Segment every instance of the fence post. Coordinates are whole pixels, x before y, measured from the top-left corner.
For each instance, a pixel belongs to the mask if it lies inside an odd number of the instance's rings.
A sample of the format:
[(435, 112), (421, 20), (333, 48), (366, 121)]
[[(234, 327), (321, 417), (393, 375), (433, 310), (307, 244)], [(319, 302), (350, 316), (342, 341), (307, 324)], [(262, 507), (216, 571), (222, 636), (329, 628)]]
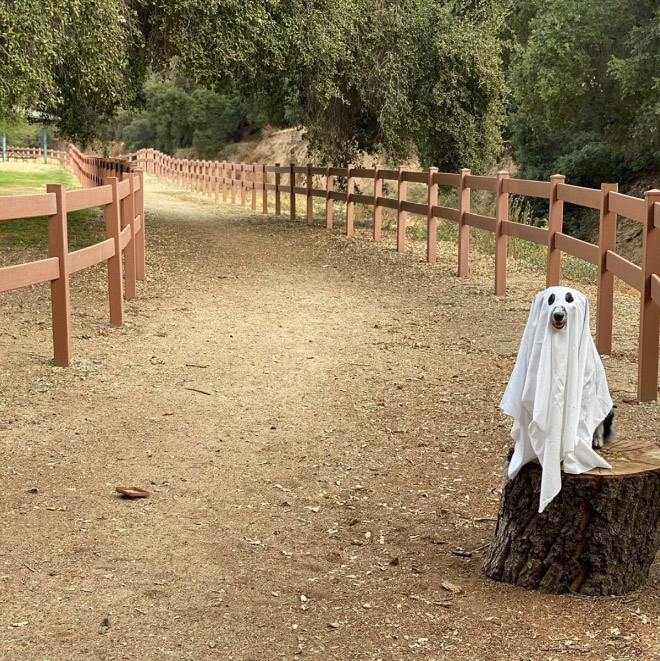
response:
[[(643, 231), (642, 282), (640, 309), (639, 348), (638, 365), (638, 401), (656, 401), (658, 392), (658, 350), (660, 322), (660, 307), (651, 299), (651, 274), (660, 274), (660, 228), (655, 223), (655, 203), (660, 203), (660, 190), (653, 189), (644, 193), (646, 212)], [(658, 219), (660, 224), (660, 214)]]
[(438, 170), (438, 167), (430, 167), (428, 172), (427, 193), (427, 263), (436, 263), (437, 253), (437, 220), (433, 212), (433, 208), (437, 206), (438, 194), (438, 186), (434, 179), (434, 177)]
[(496, 188), (496, 211), (495, 216), (496, 220), (495, 229), (495, 296), (504, 296), (506, 293), (507, 242), (507, 237), (502, 230), (502, 221), (508, 220), (508, 201), (509, 195), (504, 190), (504, 181), (509, 178), (509, 173), (505, 171), (497, 171)]
[(241, 189), (241, 206), (244, 207), (247, 203), (247, 195), (246, 180), (246, 176), (245, 163), (241, 163), (240, 167)]
[(334, 179), (331, 171), (333, 164), (329, 162), (326, 166), (326, 229), (333, 229), (333, 203), (334, 201), (330, 195), (333, 189)]
[(290, 214), (290, 219), (295, 221), (296, 215), (296, 197), (294, 192), (296, 175), (295, 174), (295, 163), (290, 163)]
[(48, 218), (48, 230), (49, 256), (59, 258), (59, 278), (50, 282), (51, 294), (53, 346), (54, 354), (54, 365), (64, 367), (69, 366), (72, 355), (70, 299), (68, 255), (67, 215), (66, 206), (66, 190), (64, 185), (58, 184), (47, 184), (47, 192), (56, 195), (56, 213)]
[(144, 171), (137, 167), (134, 173), (139, 179), (139, 189), (136, 193), (135, 200), (135, 215), (140, 217), (140, 228), (136, 233), (135, 242), (136, 240), (136, 276), (138, 280), (145, 281), (146, 279), (145, 231), (144, 192)]
[(383, 187), (383, 181), (381, 173), (383, 166), (375, 163), (374, 185), (373, 218), (373, 237), (374, 241), (380, 241), (382, 233), (382, 208), (379, 204), (378, 199), (382, 197)]
[(348, 165), (347, 170), (347, 180), (346, 203), (346, 236), (353, 236), (354, 232), (354, 211), (355, 205), (352, 199), (354, 191), (354, 180), (353, 173), (354, 165)]
[[(280, 188), (281, 178), (281, 174), (277, 169), (275, 175), (275, 213), (277, 216), (281, 215), (281, 195)], [(276, 169), (281, 167), (281, 164), (279, 162), (275, 164)]]
[(112, 238), (114, 242), (114, 255), (108, 259), (108, 281), (110, 316), (110, 325), (120, 327), (123, 323), (123, 294), (122, 271), (122, 258), (120, 242), (120, 233), (121, 223), (118, 190), (118, 179), (114, 177), (109, 177), (104, 180), (104, 185), (110, 185), (112, 192), (112, 202), (104, 207), (106, 230), (106, 238)]
[(236, 205), (236, 164), (232, 162), (231, 165), (230, 171), (231, 177), (230, 175), (231, 197), (231, 203)]
[(407, 214), (403, 209), (402, 203), (406, 201), (407, 187), (407, 182), (403, 180), (404, 169), (401, 165), (398, 170), (397, 224), (397, 252), (402, 252), (405, 250), (406, 240), (406, 220)]
[(611, 354), (612, 338), (614, 291), (614, 274), (607, 269), (607, 250), (616, 251), (616, 237), (617, 215), (609, 209), (609, 192), (618, 192), (618, 184), (601, 184), (601, 191), (599, 234), (599, 254), (597, 288), (596, 333), (596, 346), (600, 354)]
[(266, 170), (267, 166), (266, 164), (263, 164), (262, 169), (262, 213), (266, 215), (268, 214), (268, 198), (267, 183), (268, 175)]
[(220, 163), (214, 160), (214, 184), (215, 182), (214, 191), (214, 198), (217, 203), (219, 201), (220, 187)]
[(558, 200), (558, 185), (565, 183), (565, 175), (555, 174), (550, 177), (551, 188), (549, 202), (548, 235), (548, 245), (546, 275), (546, 287), (558, 286), (560, 281), (561, 259), (561, 251), (556, 248), (556, 237), (557, 233), (561, 233), (563, 228), (563, 200)]
[(469, 241), (470, 237), (469, 228), (465, 221), (465, 214), (470, 212), (470, 189), (466, 184), (466, 177), (470, 175), (471, 171), (467, 168), (462, 168), (460, 172), (459, 201), (459, 220), (458, 243), (458, 276), (463, 277), (467, 276), (469, 271)]
[(252, 171), (252, 182), (251, 205), (251, 209), (256, 212), (256, 192), (257, 176), (257, 172), (256, 163), (253, 163), (252, 166), (253, 170)]
[(312, 185), (312, 178), (311, 169), (312, 167), (310, 163), (307, 164), (306, 179), (306, 186), (307, 190), (306, 197), (306, 204), (307, 224), (310, 225), (313, 223), (313, 208)]
[(227, 165), (226, 161), (222, 161), (222, 182), (223, 198), (223, 202), (226, 203), (227, 201), (227, 186), (226, 182), (227, 170)]
[(121, 200), (121, 216), (124, 227), (129, 226), (131, 239), (124, 249), (124, 262), (125, 294), (127, 301), (136, 297), (136, 265), (135, 222), (135, 175), (130, 173), (122, 173), (122, 180), (128, 180), (130, 192), (128, 196)]

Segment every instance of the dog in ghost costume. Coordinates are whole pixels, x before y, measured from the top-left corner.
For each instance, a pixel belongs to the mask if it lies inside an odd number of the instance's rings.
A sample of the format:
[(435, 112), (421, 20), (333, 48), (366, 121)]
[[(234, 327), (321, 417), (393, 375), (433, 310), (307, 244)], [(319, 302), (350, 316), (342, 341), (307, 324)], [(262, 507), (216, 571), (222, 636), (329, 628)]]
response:
[(579, 474), (597, 467), (609, 469), (610, 465), (594, 449), (613, 437), (613, 405), (608, 388), (604, 369), (590, 332), (588, 299), (578, 291), (564, 287), (551, 287), (535, 296), (524, 332), (514, 369), (500, 404), (502, 411), (513, 418), (511, 436), (515, 442), (514, 451), (508, 466), (508, 477), (513, 478), (526, 463), (537, 459), (542, 467), (541, 490), (539, 512), (543, 511), (561, 489), (561, 472)]

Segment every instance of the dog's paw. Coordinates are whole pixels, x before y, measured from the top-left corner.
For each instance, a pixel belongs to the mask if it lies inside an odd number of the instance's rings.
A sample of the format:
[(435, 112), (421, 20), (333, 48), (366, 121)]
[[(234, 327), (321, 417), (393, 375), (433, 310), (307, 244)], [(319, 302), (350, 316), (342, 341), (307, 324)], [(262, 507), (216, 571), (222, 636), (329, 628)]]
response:
[(593, 449), (599, 449), (603, 447), (605, 443), (604, 440), (604, 424), (601, 422), (595, 430), (593, 435), (592, 444)]

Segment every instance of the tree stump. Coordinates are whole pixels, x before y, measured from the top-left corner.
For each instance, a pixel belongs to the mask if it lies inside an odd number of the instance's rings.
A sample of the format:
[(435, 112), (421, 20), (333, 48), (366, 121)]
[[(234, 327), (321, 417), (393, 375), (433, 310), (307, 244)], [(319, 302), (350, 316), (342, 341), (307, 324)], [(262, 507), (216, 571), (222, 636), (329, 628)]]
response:
[(562, 489), (542, 514), (538, 513), (541, 473), (539, 463), (526, 464), (516, 477), (505, 484), (499, 509), (495, 535), (484, 562), (485, 573), (492, 579), (551, 593), (575, 592), (586, 595), (615, 595), (637, 590), (645, 581), (660, 544), (660, 448), (647, 441), (618, 440), (599, 452), (612, 466), (612, 470), (596, 469), (580, 475), (562, 474)]

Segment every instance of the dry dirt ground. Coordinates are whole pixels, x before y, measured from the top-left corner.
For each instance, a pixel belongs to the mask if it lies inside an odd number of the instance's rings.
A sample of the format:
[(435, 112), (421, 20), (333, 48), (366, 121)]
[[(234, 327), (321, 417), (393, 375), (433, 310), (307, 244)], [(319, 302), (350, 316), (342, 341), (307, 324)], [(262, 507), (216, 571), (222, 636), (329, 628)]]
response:
[[(538, 594), (488, 580), (481, 571), (484, 549), (493, 533), (510, 423), (496, 408), (514, 362), (532, 294), (543, 287), (543, 274), (511, 262), (509, 295), (499, 300), (492, 295), (492, 258), (475, 255), (470, 278), (455, 278), (456, 246), (441, 242), (438, 266), (425, 265), (420, 244), (402, 256), (392, 251), (392, 236), (376, 246), (363, 231), (355, 238), (197, 198), (152, 178), (147, 181), (148, 280), (128, 307), (126, 327), (108, 328), (103, 268), (75, 275), (73, 284), (75, 362), (70, 369), (52, 368), (48, 291), (45, 285), (3, 295), (0, 301), (0, 537), (0, 658), (14, 660), (77, 659), (395, 660), (660, 659), (660, 563), (641, 592), (616, 599)], [(620, 434), (656, 438), (660, 422), (657, 406), (624, 403), (634, 395), (637, 299), (618, 293), (615, 356), (605, 361), (618, 412)], [(115, 494), (115, 485), (137, 485), (152, 492), (147, 500), (125, 500)]]

